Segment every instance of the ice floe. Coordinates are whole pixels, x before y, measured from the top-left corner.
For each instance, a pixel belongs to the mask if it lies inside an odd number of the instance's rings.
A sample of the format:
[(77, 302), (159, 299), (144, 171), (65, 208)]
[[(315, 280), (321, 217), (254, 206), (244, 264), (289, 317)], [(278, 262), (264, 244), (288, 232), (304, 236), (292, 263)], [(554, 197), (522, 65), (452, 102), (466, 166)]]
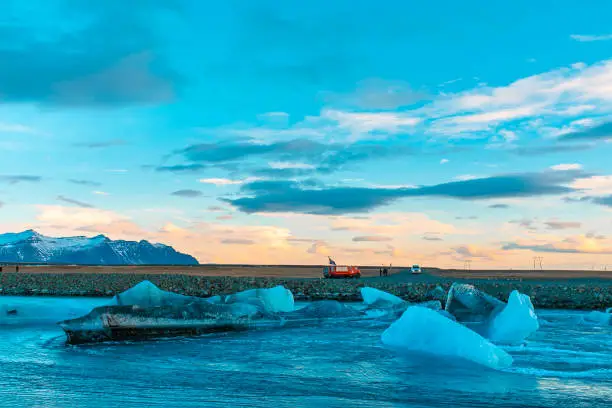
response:
[(489, 326), (488, 338), (495, 343), (502, 344), (513, 344), (520, 343), (532, 333), (539, 329), (538, 319), (529, 296), (520, 293), (515, 289), (510, 295), (507, 303), (501, 312), (494, 316)]
[(415, 306), (407, 309), (400, 318), (392, 324), (381, 336), (382, 341), (385, 345), (402, 350), (436, 356), (440, 358), (454, 358), (466, 360), (494, 369), (502, 369), (511, 366), (513, 361), (512, 357), (500, 348), (470, 329), (443, 316), (437, 312), (423, 307)]

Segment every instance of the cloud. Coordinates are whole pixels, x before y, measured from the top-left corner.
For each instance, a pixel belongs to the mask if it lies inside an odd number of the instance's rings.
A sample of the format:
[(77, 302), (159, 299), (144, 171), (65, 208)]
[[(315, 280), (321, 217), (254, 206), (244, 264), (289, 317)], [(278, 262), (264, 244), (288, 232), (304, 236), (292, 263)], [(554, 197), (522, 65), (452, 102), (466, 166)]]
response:
[(225, 239), (221, 240), (222, 245), (223, 244), (236, 245), (254, 245), (255, 241), (248, 239)]
[(553, 221), (547, 221), (543, 223), (548, 227), (546, 228), (554, 230), (573, 229), (580, 228), (582, 224), (579, 222), (573, 222)]
[(582, 169), (582, 165), (575, 163), (571, 164), (562, 164), (554, 165), (550, 167), (552, 170), (561, 171), (576, 170), (580, 170)]
[(193, 198), (200, 197), (202, 196), (202, 192), (197, 190), (188, 189), (184, 189), (182, 190), (178, 190), (171, 193), (171, 195), (180, 197), (189, 198)]
[(200, 179), (199, 182), (205, 184), (212, 184), (216, 186), (238, 185), (242, 184), (245, 182), (242, 180), (234, 180), (223, 178), (209, 178), (205, 179)]
[(181, 156), (187, 163), (160, 166), (155, 169), (161, 171), (184, 172), (197, 171), (207, 168), (221, 168), (236, 172), (268, 177), (281, 178), (298, 177), (316, 173), (327, 174), (353, 166), (357, 166), (357, 162), (410, 155), (414, 152), (405, 145), (389, 144), (382, 141), (369, 141), (365, 140), (348, 143), (323, 143), (315, 140), (299, 139), (265, 142), (250, 139), (194, 144), (174, 152), (171, 156)]
[(79, 185), (89, 186), (94, 187), (98, 187), (102, 185), (101, 183), (93, 181), (80, 179), (69, 179), (68, 181), (71, 183)]
[(460, 220), (475, 220), (479, 218), (476, 216), (456, 216), (455, 219)]
[(457, 255), (462, 259), (474, 258), (489, 259), (493, 259), (493, 254), (490, 252), (478, 247), (474, 245), (466, 245), (453, 248), (452, 249), (455, 253)]
[(355, 212), (366, 212), (401, 198), (414, 197), (439, 197), (472, 200), (511, 197), (531, 197), (547, 195), (559, 195), (575, 191), (566, 185), (579, 178), (588, 176), (579, 171), (546, 171), (539, 173), (529, 173), (505, 175), (451, 182), (436, 185), (413, 188), (396, 188), (324, 187), (311, 188), (295, 181), (262, 181), (245, 184), (240, 191), (245, 197), (224, 200), (246, 213), (261, 212), (297, 212), (315, 214), (339, 214)]
[(10, 184), (16, 184), (22, 182), (40, 182), (43, 178), (39, 176), (23, 175), (0, 175), (0, 182), (4, 181)]
[(442, 241), (444, 240), (440, 237), (436, 236), (432, 236), (426, 235), (427, 236), (423, 236), (422, 239), (428, 241)]
[(269, 165), (272, 169), (285, 170), (285, 169), (306, 170), (310, 170), (315, 169), (315, 166), (311, 164), (295, 162), (270, 162)]
[(539, 156), (549, 154), (572, 153), (591, 149), (596, 146), (592, 144), (581, 144), (579, 145), (573, 144), (571, 145), (553, 145), (520, 147), (515, 149), (512, 149), (511, 152), (521, 156)]
[(90, 204), (86, 203), (60, 195), (61, 196), (57, 196), (57, 200), (67, 203), (76, 205), (77, 206), (83, 208), (94, 208), (94, 206)]
[(0, 122), (0, 132), (6, 133), (10, 133), (33, 134), (38, 134), (39, 132), (35, 129), (25, 125), (20, 124), (16, 124), (6, 123)]
[(558, 140), (567, 141), (586, 141), (593, 140), (612, 139), (612, 122), (606, 122), (597, 126), (561, 135)]
[(544, 244), (528, 245), (524, 245), (516, 243), (507, 243), (502, 246), (502, 250), (528, 250), (533, 252), (554, 253), (581, 253), (583, 252), (573, 248), (560, 248), (556, 247), (552, 244)]
[(494, 204), (487, 206), (492, 209), (506, 209), (511, 207), (507, 204)]
[(589, 177), (581, 178), (574, 181), (571, 185), (572, 189), (579, 190), (593, 196), (598, 195), (605, 195), (612, 194), (612, 175), (595, 175)]
[(612, 207), (612, 195), (608, 195), (610, 196), (600, 197), (592, 197), (591, 200), (592, 201), (597, 204), (605, 206)]
[(542, 253), (555, 253), (578, 254), (612, 254), (612, 249), (606, 248), (585, 248), (566, 246), (561, 246), (555, 243), (535, 244), (522, 244), (513, 242), (511, 243), (507, 243), (502, 246), (502, 250), (525, 250)]
[(104, 148), (118, 146), (126, 145), (127, 141), (120, 139), (114, 139), (112, 140), (103, 141), (95, 142), (81, 142), (75, 143), (72, 145), (76, 147), (91, 148), (93, 149), (98, 148)]
[[(148, 104), (168, 101), (182, 85), (183, 79), (167, 62), (162, 55), (151, 51), (163, 48), (157, 38), (157, 20), (153, 17), (159, 10), (177, 10), (171, 1), (137, 2), (128, 9), (119, 1), (105, 2), (105, 7), (99, 7), (92, 2), (55, 2), (45, 10), (51, 20), (70, 13), (74, 25), (53, 29), (39, 24), (34, 18), (24, 17), (30, 15), (28, 7), (15, 1), (13, 24), (3, 27), (3, 38), (7, 39), (0, 47), (0, 85), (5, 102), (30, 102), (69, 106), (112, 106), (130, 104)], [(166, 17), (170, 19), (177, 14), (167, 13)], [(11, 18), (10, 10), (7, 18)]]
[(166, 166), (159, 166), (155, 167), (155, 171), (160, 172), (172, 172), (176, 173), (191, 172), (197, 172), (208, 168), (208, 166), (201, 164), (194, 163), (190, 164), (186, 164)]
[(355, 236), (357, 237), (353, 237), (352, 241), (355, 242), (386, 242), (394, 240), (390, 237), (384, 236)]
[(440, 164), (445, 164), (449, 162), (449, 160), (447, 159), (441, 159), (440, 162)]
[(394, 109), (411, 105), (421, 101), (429, 96), (425, 91), (418, 91), (411, 88), (407, 83), (400, 81), (387, 81), (379, 79), (368, 79), (358, 82), (357, 87), (354, 92), (346, 93), (345, 94), (328, 92), (324, 94), (324, 100), (329, 103), (335, 106), (344, 106), (352, 108), (367, 109)]
[(612, 34), (604, 35), (576, 35), (574, 34), (569, 37), (576, 41), (583, 42), (605, 41), (612, 40)]
[(93, 194), (97, 195), (106, 196), (110, 195), (109, 193), (102, 191), (92, 191)]

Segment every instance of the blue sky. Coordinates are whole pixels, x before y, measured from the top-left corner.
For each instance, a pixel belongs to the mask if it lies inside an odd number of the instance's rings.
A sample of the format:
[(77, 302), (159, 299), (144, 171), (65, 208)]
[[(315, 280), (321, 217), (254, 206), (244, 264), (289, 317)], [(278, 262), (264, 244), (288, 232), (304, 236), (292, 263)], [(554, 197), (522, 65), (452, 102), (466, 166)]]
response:
[(599, 269), (612, 262), (612, 165), (610, 161), (612, 128), (612, 4), (607, 1), (466, 1), (403, 2), (399, 1), (231, 1), (214, 3), (192, 0), (133, 1), (127, 10), (121, 1), (8, 1), (0, 20), (0, 198), (0, 233), (33, 227), (49, 235), (106, 234), (112, 238), (161, 240), (194, 255), (202, 262), (321, 263), (331, 254), (344, 263), (417, 263), (460, 268), (467, 259), (476, 267), (529, 267), (533, 256), (545, 256), (546, 267)]

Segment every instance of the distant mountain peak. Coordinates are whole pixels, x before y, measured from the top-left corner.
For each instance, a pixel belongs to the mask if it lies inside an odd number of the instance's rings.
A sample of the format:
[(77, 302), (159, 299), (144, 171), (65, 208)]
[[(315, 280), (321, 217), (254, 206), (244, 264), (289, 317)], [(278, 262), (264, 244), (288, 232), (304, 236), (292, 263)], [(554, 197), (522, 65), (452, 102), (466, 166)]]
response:
[(99, 265), (158, 264), (193, 265), (198, 263), (196, 259), (190, 255), (178, 252), (171, 247), (161, 244), (153, 244), (145, 240), (136, 241), (112, 240), (104, 235), (100, 234), (91, 238), (83, 236), (63, 237), (47, 237), (30, 229), (19, 233), (10, 233), (0, 234), (0, 263), (7, 262), (77, 264)]

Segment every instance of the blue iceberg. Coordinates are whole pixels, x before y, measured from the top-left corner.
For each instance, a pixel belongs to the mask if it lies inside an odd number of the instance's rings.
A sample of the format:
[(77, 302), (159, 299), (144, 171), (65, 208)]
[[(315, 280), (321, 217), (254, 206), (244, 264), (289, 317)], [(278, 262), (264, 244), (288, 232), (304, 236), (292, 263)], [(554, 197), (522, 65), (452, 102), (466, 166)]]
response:
[(502, 369), (511, 366), (513, 362), (512, 357), (500, 348), (470, 329), (445, 317), (436, 311), (426, 308), (415, 306), (407, 309), (400, 318), (391, 325), (381, 336), (382, 341), (385, 345), (399, 350), (417, 353), (421, 353), (443, 359), (456, 359), (467, 360), (494, 369)]

